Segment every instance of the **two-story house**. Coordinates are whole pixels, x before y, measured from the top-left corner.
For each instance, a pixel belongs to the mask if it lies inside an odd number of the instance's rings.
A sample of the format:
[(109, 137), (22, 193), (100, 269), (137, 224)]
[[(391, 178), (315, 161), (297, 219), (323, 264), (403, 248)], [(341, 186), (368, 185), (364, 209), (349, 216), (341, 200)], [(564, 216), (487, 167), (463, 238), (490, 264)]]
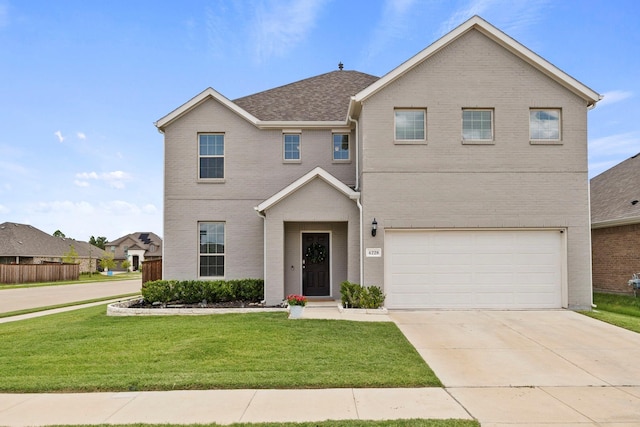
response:
[(165, 138), (164, 233), (164, 277), (168, 279), (265, 278), (265, 302), (276, 305), (290, 292), (313, 297), (339, 299), (342, 280), (384, 287), (387, 308), (587, 308), (591, 306), (590, 235), (587, 166), (587, 112), (601, 96), (480, 18), (475, 16), (381, 78), (342, 69), (231, 101), (210, 87), (155, 123)]

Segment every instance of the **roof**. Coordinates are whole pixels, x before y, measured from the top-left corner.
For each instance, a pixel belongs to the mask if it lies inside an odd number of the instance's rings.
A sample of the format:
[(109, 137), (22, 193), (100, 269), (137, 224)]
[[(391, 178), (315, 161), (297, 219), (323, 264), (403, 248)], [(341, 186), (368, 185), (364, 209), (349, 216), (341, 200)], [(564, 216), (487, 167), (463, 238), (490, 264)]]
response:
[(378, 77), (356, 71), (339, 70), (319, 75), (255, 94), (234, 100), (234, 103), (262, 121), (346, 121), (350, 98), (376, 81)]
[(603, 97), (578, 81), (484, 20), (476, 15), (465, 22), (399, 66), (356, 95), (351, 103), (360, 103), (405, 74), (421, 63), (441, 50), (471, 30), (477, 30), (529, 64), (585, 100), (589, 106), (593, 106)]
[(7, 222), (0, 224), (0, 256), (7, 257), (61, 257), (69, 251), (72, 245), (80, 257), (98, 257), (102, 256), (102, 249), (85, 242), (69, 238), (56, 237), (48, 234), (30, 225)]
[(359, 197), (360, 193), (353, 190), (329, 173), (320, 167), (317, 167), (312, 170), (277, 193), (264, 201), (254, 208), (257, 212), (263, 212), (275, 205), (311, 181), (317, 178), (323, 179), (323, 180), (350, 199), (355, 200)]
[(225, 106), (255, 126), (260, 128), (290, 126), (302, 127), (307, 126), (311, 127), (324, 125), (333, 126), (346, 125), (350, 99), (354, 95), (378, 79), (378, 77), (356, 71), (339, 70), (323, 74), (247, 96), (232, 101), (213, 89), (208, 88), (154, 123), (161, 132), (172, 122), (207, 100), (213, 99)]
[(134, 242), (133, 245), (128, 249), (141, 249), (148, 250), (150, 245), (153, 244), (158, 248), (162, 246), (162, 239), (156, 234), (152, 232), (134, 232), (114, 240), (106, 243), (107, 246), (117, 246), (127, 240), (130, 240)]
[(591, 208), (591, 218), (592, 228), (601, 228), (611, 226), (617, 226), (629, 224), (640, 223), (640, 153), (628, 159), (611, 168), (590, 180)]

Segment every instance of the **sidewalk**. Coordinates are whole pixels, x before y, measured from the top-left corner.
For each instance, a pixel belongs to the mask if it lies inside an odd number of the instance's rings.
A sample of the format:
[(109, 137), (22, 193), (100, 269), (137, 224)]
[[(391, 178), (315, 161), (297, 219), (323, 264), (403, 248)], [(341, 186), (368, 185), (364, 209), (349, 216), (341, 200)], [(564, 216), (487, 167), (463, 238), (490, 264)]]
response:
[(15, 427), (48, 425), (158, 423), (184, 424), (191, 423), (211, 423), (228, 424), (236, 422), (295, 422), (349, 419), (375, 420), (417, 418), (448, 419), (472, 419), (469, 415), (443, 388), (382, 389), (344, 389), (260, 390), (221, 390), (187, 391), (56, 394), (0, 394), (0, 425)]

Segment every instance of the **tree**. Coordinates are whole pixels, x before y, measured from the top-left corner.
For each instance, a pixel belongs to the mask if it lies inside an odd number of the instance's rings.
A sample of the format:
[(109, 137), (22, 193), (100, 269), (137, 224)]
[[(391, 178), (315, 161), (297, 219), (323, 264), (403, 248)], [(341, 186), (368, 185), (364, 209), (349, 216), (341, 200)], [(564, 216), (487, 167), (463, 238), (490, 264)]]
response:
[(116, 264), (114, 260), (114, 254), (113, 254), (109, 252), (105, 252), (100, 261), (101, 266), (105, 271), (114, 269)]
[(63, 234), (60, 230), (56, 230), (53, 234), (54, 237), (59, 237), (64, 238), (66, 237), (64, 233)]
[(97, 238), (93, 236), (91, 236), (89, 240), (90, 244), (104, 250), (107, 242), (107, 238), (103, 236), (98, 236)]
[(131, 263), (127, 260), (123, 261), (122, 260), (121, 267), (123, 268), (127, 270), (128, 270), (131, 265)]
[(70, 247), (69, 251), (65, 253), (62, 259), (62, 262), (65, 263), (70, 264), (74, 264), (78, 263), (78, 253), (75, 249), (73, 245), (70, 245)]

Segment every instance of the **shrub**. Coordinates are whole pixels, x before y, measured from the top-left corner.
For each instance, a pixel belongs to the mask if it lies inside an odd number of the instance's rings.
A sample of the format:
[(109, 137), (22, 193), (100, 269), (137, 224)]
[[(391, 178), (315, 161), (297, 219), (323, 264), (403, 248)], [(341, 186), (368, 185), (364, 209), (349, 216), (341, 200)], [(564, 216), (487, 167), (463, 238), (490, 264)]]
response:
[(247, 303), (254, 303), (262, 300), (264, 292), (264, 281), (260, 279), (243, 279), (239, 280), (232, 280), (202, 281), (198, 280), (186, 281), (170, 281), (166, 280), (150, 281), (143, 284), (142, 289), (142, 295), (146, 303), (160, 303), (164, 304), (171, 303), (196, 304), (206, 300), (210, 303), (216, 303), (240, 301)]
[(341, 284), (342, 305), (346, 308), (368, 308), (373, 309), (382, 307), (385, 299), (385, 296), (380, 287), (374, 286), (365, 287), (358, 284), (346, 281)]

